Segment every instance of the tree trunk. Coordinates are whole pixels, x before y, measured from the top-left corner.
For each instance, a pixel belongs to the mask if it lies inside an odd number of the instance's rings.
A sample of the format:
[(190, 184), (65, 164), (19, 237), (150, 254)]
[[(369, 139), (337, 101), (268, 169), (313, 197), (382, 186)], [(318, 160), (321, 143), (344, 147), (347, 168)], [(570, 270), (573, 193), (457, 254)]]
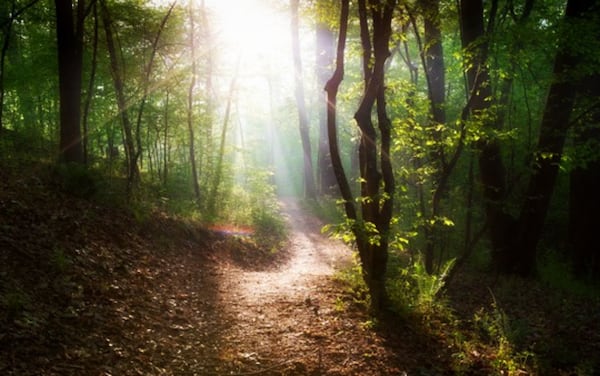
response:
[(76, 19), (73, 18), (73, 7), (72, 0), (55, 0), (59, 80), (60, 112), (60, 126), (59, 159), (63, 162), (83, 163), (83, 156), (81, 130), (80, 126), (83, 56), (82, 58), (83, 42), (83, 22), (85, 15), (85, 0), (79, 0), (77, 6)]
[(107, 47), (109, 54), (111, 69), (111, 73), (117, 99), (117, 104), (120, 116), (123, 133), (124, 144), (127, 160), (128, 179), (127, 180), (127, 191), (128, 197), (132, 192), (133, 186), (140, 181), (140, 174), (137, 159), (137, 155), (131, 121), (129, 118), (127, 105), (124, 90), (124, 84), (122, 76), (122, 71), (118, 59), (112, 31), (112, 23), (108, 9), (105, 0), (101, 0), (100, 2), (104, 27), (106, 36)]
[[(598, 214), (600, 210), (600, 172), (600, 160), (597, 156), (594, 160), (589, 161), (584, 166), (579, 166), (572, 171), (570, 175), (569, 218), (569, 242), (571, 258), (576, 276), (582, 278), (597, 279), (600, 275), (600, 258), (597, 253), (598, 245), (598, 237), (597, 232), (600, 225)], [(597, 148), (600, 143), (600, 133), (597, 127), (600, 123), (600, 113), (596, 111), (594, 124), (586, 125), (586, 129), (582, 130), (579, 140), (587, 140), (595, 143)]]
[[(600, 226), (599, 215), (600, 207), (600, 158), (596, 152), (587, 155), (586, 150), (597, 150), (600, 145), (600, 73), (596, 73), (589, 76), (584, 77), (584, 82), (580, 84), (578, 91), (582, 100), (587, 101), (578, 107), (592, 106), (590, 109), (583, 109), (584, 117), (574, 130), (575, 160), (579, 162), (570, 175), (569, 214), (569, 249), (575, 275), (580, 278), (596, 279), (600, 278), (600, 258), (597, 253), (597, 231)], [(578, 155), (576, 150), (584, 150), (583, 155)]]
[(84, 163), (87, 165), (89, 161), (88, 139), (89, 131), (89, 113), (94, 92), (95, 80), (97, 66), (98, 34), (99, 30), (97, 8), (97, 3), (95, 1), (92, 7), (93, 7), (94, 27), (93, 33), (92, 52), (91, 69), (83, 111), (82, 125), (83, 127), (83, 153)]
[(194, 126), (194, 109), (193, 105), (194, 97), (194, 92), (196, 85), (196, 74), (197, 76), (196, 61), (195, 34), (194, 29), (195, 29), (193, 2), (190, 0), (189, 7), (190, 35), (189, 33), (190, 43), (191, 65), (191, 81), (188, 89), (187, 114), (187, 123), (189, 138), (189, 153), (192, 176), (192, 181), (196, 203), (200, 205), (201, 196), (197, 169), (196, 158)]
[[(509, 272), (511, 267), (514, 244), (514, 235), (515, 219), (503, 211), (503, 204), (506, 194), (506, 172), (502, 158), (500, 145), (498, 139), (493, 136), (484, 136), (476, 145), (479, 152), (479, 166), (480, 178), (483, 188), (483, 196), (485, 203), (485, 209), (492, 247), (492, 262), (497, 269), (502, 272)], [(466, 55), (470, 57), (469, 68), (466, 73), (469, 96), (468, 111), (471, 119), (478, 119), (483, 122), (483, 128), (492, 130), (499, 124), (485, 119), (486, 111), (490, 111), (492, 94), (489, 74), (487, 66), (488, 45), (485, 39), (486, 35), (484, 27), (483, 8), (482, 0), (460, 0), (460, 13), (462, 45)], [(494, 25), (494, 12), (490, 12), (489, 25)]]
[[(515, 254), (519, 255), (515, 269), (517, 273), (527, 276), (532, 275), (536, 272), (536, 256), (537, 246), (541, 236), (550, 201), (555, 185), (568, 129), (570, 116), (574, 105), (577, 89), (574, 77), (580, 59), (571, 48), (566, 40), (562, 40), (555, 58), (553, 74), (554, 80), (550, 87), (543, 115), (537, 147), (532, 168), (532, 172), (519, 219), (518, 246)], [(595, 0), (568, 0), (564, 19), (570, 22), (572, 27), (585, 17), (592, 16), (587, 14), (595, 5)]]
[(340, 25), (340, 29), (338, 39), (336, 57), (336, 67), (332, 76), (326, 84), (325, 89), (327, 96), (327, 118), (328, 140), (333, 169), (340, 192), (343, 200), (346, 217), (351, 221), (356, 222), (358, 218), (353, 196), (342, 162), (340, 154), (337, 133), (337, 94), (344, 75), (344, 56), (347, 33), (349, 13), (349, 0), (341, 0)]
[(12, 27), (14, 20), (13, 14), (15, 13), (15, 0), (13, 0), (11, 6), (10, 14), (9, 18), (3, 28), (2, 32), (3, 36), (2, 47), (0, 51), (0, 137), (4, 128), (3, 116), (4, 102), (4, 98), (5, 94), (4, 85), (5, 69), (6, 57), (10, 43), (10, 39), (12, 31)]
[(299, 32), (299, 19), (298, 14), (299, 0), (291, 0), (290, 6), (291, 10), (292, 51), (293, 57), (295, 85), (295, 96), (299, 119), (299, 128), (303, 151), (304, 179), (304, 194), (306, 198), (314, 199), (316, 196), (316, 187), (314, 177), (312, 159), (312, 152), (311, 148), (309, 124), (304, 95), (301, 55), (300, 51)]
[(220, 186), (223, 172), (223, 164), (225, 153), (225, 148), (231, 111), (231, 105), (233, 101), (239, 69), (240, 60), (239, 59), (236, 68), (235, 74), (230, 84), (229, 92), (224, 117), (219, 148), (219, 152), (217, 158), (217, 163), (215, 169), (215, 176), (212, 185), (211, 193), (209, 199), (208, 214), (213, 215), (217, 214), (215, 211), (219, 186)]
[[(434, 189), (431, 201), (431, 216), (430, 224), (426, 225), (425, 266), (428, 273), (433, 273), (433, 269), (438, 218), (441, 214), (441, 206), (442, 198), (446, 191), (448, 181), (455, 165), (446, 163), (440, 126), (445, 125), (446, 117), (444, 106), (445, 100), (445, 71), (439, 10), (439, 0), (428, 0), (423, 2), (424, 34), (424, 45), (421, 53), (424, 65), (430, 105), (431, 117), (428, 132), (434, 147), (430, 153), (431, 160), (436, 170), (434, 177)], [(415, 34), (418, 31), (415, 26)]]
[[(384, 84), (385, 62), (390, 55), (389, 46), (391, 34), (391, 22), (396, 1), (387, 1), (371, 0), (367, 9), (365, 2), (361, 0), (358, 8), (371, 10), (372, 34), (363, 35), (369, 30), (363, 26), (367, 23), (365, 10), (359, 13), (361, 28), (361, 39), (363, 50), (363, 68), (366, 85), (363, 96), (354, 117), (361, 132), (361, 138), (359, 150), (362, 200), (361, 209), (364, 226), (362, 230), (369, 233), (357, 239), (357, 243), (365, 280), (370, 292), (372, 309), (378, 311), (384, 308), (387, 303), (387, 293), (385, 285), (385, 275), (387, 267), (389, 228), (393, 206), (394, 179), (389, 154), (391, 140), (390, 123), (386, 113)], [(380, 144), (377, 143), (377, 132), (372, 120), (372, 114), (376, 103), (377, 120), (381, 139)], [(375, 226), (375, 234), (369, 228), (370, 224)], [(379, 191), (383, 180), (383, 192)], [(372, 58), (365, 54), (372, 52)], [(372, 239), (376, 234), (378, 241)]]
[[(318, 166), (319, 188), (320, 194), (333, 194), (335, 188), (336, 182), (330, 155), (328, 143), (327, 124), (327, 106), (325, 102), (319, 109), (319, 135)], [(328, 79), (331, 75), (331, 68), (334, 58), (334, 37), (333, 32), (329, 26), (324, 22), (317, 22), (316, 31), (316, 60), (317, 80), (319, 88), (324, 88)]]
[(163, 168), (162, 181), (164, 186), (168, 185), (167, 184), (168, 178), (168, 166), (170, 150), (170, 144), (168, 140), (169, 136), (170, 117), (169, 116), (170, 92), (167, 88), (165, 100), (164, 121), (163, 147)]
[(137, 116), (136, 127), (137, 142), (136, 155), (135, 159), (139, 160), (142, 154), (141, 131), (141, 126), (143, 114), (148, 95), (148, 93), (150, 86), (150, 76), (152, 72), (154, 62), (158, 49), (158, 42), (168, 20), (176, 4), (175, 0), (169, 8), (162, 20), (152, 45), (152, 49), (149, 61), (145, 68), (144, 77), (142, 83), (141, 82), (143, 93), (141, 98)]
[[(200, 175), (203, 170), (203, 166), (208, 166), (212, 163), (213, 149), (214, 151), (213, 142), (214, 108), (215, 106), (213, 100), (215, 96), (213, 92), (213, 84), (212, 80), (213, 72), (213, 41), (214, 39), (212, 34), (208, 15), (209, 11), (206, 7), (205, 0), (201, 1), (201, 18), (203, 29), (203, 39), (205, 47), (202, 55), (206, 58), (203, 68), (205, 76), (204, 82), (205, 102), (205, 111), (202, 116), (205, 134), (203, 148), (203, 153), (200, 153), (198, 163), (198, 172)], [(206, 164), (203, 164), (203, 159), (206, 155)]]

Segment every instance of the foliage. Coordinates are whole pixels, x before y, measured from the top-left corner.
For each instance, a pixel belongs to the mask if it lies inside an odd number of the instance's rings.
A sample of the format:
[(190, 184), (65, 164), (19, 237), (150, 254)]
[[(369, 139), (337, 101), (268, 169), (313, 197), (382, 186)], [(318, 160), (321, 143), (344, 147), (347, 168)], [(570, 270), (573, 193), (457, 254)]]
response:
[(573, 272), (566, 261), (555, 252), (551, 251), (547, 251), (540, 260), (538, 271), (540, 280), (558, 292), (566, 293), (570, 295), (594, 299), (600, 298), (600, 287), (596, 281), (578, 278)]
[(446, 279), (455, 263), (456, 259), (452, 259), (445, 262), (441, 268), (439, 274), (431, 274), (427, 273), (422, 257), (418, 256), (405, 267), (400, 267), (398, 275), (390, 281), (390, 295), (400, 313), (413, 311), (422, 312), (427, 312), (444, 304), (441, 294), (445, 285)]
[(84, 165), (73, 163), (69, 163), (67, 164), (59, 164), (56, 168), (56, 173), (64, 191), (75, 196), (85, 198), (89, 198), (93, 196), (97, 189), (97, 174)]
[[(355, 251), (353, 255), (353, 263), (349, 266), (340, 270), (335, 274), (334, 279), (343, 284), (346, 293), (350, 299), (350, 303), (366, 309), (370, 306), (370, 298), (366, 284), (362, 275), (363, 271), (358, 260), (358, 255)], [(337, 303), (341, 306), (344, 306), (341, 301)]]
[(492, 294), (493, 300), (490, 313), (481, 308), (474, 316), (473, 323), (480, 329), (485, 341), (490, 341), (495, 346), (496, 354), (492, 363), (497, 373), (512, 375), (518, 374), (524, 370), (534, 355), (531, 351), (520, 351), (516, 349), (516, 344), (522, 341), (524, 334), (523, 329), (517, 325), (508, 316), (500, 306)]

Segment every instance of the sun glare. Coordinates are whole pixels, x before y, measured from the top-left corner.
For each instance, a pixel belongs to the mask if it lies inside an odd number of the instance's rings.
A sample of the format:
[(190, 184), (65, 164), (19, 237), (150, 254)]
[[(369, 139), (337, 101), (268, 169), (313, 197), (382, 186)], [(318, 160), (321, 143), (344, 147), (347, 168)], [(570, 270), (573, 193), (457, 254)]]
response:
[(213, 41), (222, 73), (218, 79), (224, 88), (232, 80), (237, 68), (236, 115), (239, 126), (238, 131), (246, 141), (246, 145), (235, 144), (235, 149), (260, 150), (263, 154), (272, 154), (263, 163), (274, 172), (280, 190), (291, 184), (292, 179), (286, 176), (291, 167), (286, 165), (285, 153), (280, 150), (279, 141), (282, 124), (275, 119), (279, 106), (290, 102), (293, 95), (293, 67), (291, 47), (290, 13), (286, 3), (279, 0), (205, 0), (205, 4), (211, 16), (211, 26), (214, 37)]
[(206, 5), (214, 14), (213, 27), (217, 39), (223, 42), (225, 48), (231, 49), (228, 52), (234, 55), (241, 54), (245, 62), (251, 59), (260, 60), (280, 56), (285, 50), (289, 49), (290, 42), (289, 17), (287, 13), (280, 10), (273, 3), (266, 0), (207, 0)]

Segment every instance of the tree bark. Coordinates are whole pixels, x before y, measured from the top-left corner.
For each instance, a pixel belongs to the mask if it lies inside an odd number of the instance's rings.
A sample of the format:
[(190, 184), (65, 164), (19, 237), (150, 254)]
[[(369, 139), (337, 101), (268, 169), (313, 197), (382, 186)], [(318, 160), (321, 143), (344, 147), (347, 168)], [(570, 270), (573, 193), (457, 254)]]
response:
[[(513, 267), (517, 273), (526, 276), (534, 275), (536, 271), (536, 264), (537, 246), (541, 236), (550, 201), (555, 185), (568, 129), (570, 116), (574, 105), (577, 92), (577, 85), (573, 76), (580, 59), (572, 50), (565, 38), (562, 42), (555, 58), (553, 71), (554, 81), (550, 87), (540, 127), (540, 131), (530, 179), (521, 211), (518, 224), (518, 231), (517, 264)], [(564, 19), (576, 26), (595, 5), (595, 0), (568, 0)]]
[(225, 154), (225, 148), (231, 112), (231, 106), (234, 99), (235, 92), (239, 69), (239, 66), (241, 59), (238, 59), (235, 74), (230, 84), (229, 92), (227, 101), (221, 133), (219, 149), (217, 157), (217, 163), (215, 169), (215, 176), (212, 185), (211, 193), (209, 199), (208, 213), (211, 215), (216, 214), (215, 210), (217, 199), (219, 186), (220, 186), (223, 173), (223, 166)]
[[(484, 204), (492, 249), (493, 264), (500, 272), (509, 272), (511, 267), (515, 235), (511, 234), (515, 227), (515, 219), (503, 210), (506, 193), (506, 172), (498, 139), (491, 135), (485, 135), (477, 142), (476, 146), (479, 152), (479, 177), (483, 187)], [(485, 112), (490, 110), (492, 94), (489, 72), (487, 67), (488, 45), (486, 32), (484, 28), (483, 7), (482, 0), (461, 0), (459, 9), (460, 15), (462, 47), (470, 58), (466, 75), (469, 95), (468, 114), (471, 118), (482, 121), (483, 130), (493, 130), (499, 124), (485, 119)], [(489, 25), (494, 25), (494, 12), (490, 12)]]
[(82, 71), (83, 65), (83, 23), (85, 15), (85, 0), (77, 1), (76, 17), (74, 20), (72, 0), (55, 0), (59, 80), (60, 112), (60, 126), (59, 159), (63, 162), (83, 163), (83, 155), (80, 118), (81, 114)]
[(190, 0), (189, 7), (189, 14), (190, 30), (189, 34), (190, 42), (191, 66), (191, 81), (188, 89), (187, 108), (187, 123), (189, 138), (189, 152), (190, 164), (192, 175), (192, 184), (194, 189), (195, 199), (197, 204), (200, 205), (201, 196), (196, 159), (195, 141), (194, 122), (194, 109), (193, 105), (194, 99), (194, 92), (196, 85), (196, 79), (197, 71), (196, 64), (195, 29), (193, 2)]
[[(384, 79), (386, 59), (390, 56), (389, 45), (391, 34), (391, 22), (396, 1), (385, 1), (373, 0), (368, 3), (369, 7), (361, 0), (358, 8), (371, 10), (372, 34), (363, 35), (369, 30), (365, 26), (367, 12), (363, 11), (359, 12), (361, 28), (361, 39), (363, 50), (363, 60), (366, 86), (361, 100), (354, 117), (361, 132), (359, 152), (361, 181), (361, 199), (362, 229), (356, 230), (366, 233), (356, 239), (363, 270), (363, 276), (371, 294), (371, 307), (375, 312), (385, 308), (388, 299), (385, 284), (385, 275), (387, 267), (389, 230), (393, 206), (394, 178), (389, 154), (391, 141), (391, 125), (386, 113)], [(379, 146), (377, 142), (377, 132), (372, 120), (372, 112), (376, 109), (378, 127), (381, 140)], [(372, 58), (364, 55), (372, 50)], [(383, 192), (379, 191), (383, 180)], [(375, 227), (375, 232), (370, 228), (371, 224)]]
[[(433, 273), (436, 239), (435, 235), (438, 227), (438, 218), (441, 214), (441, 204), (443, 196), (447, 189), (447, 184), (456, 163), (447, 163), (442, 142), (442, 131), (440, 127), (446, 124), (446, 116), (444, 107), (445, 101), (445, 70), (442, 41), (442, 36), (440, 27), (439, 0), (427, 0), (422, 3), (422, 8), (424, 24), (424, 45), (419, 43), (424, 67), (430, 105), (431, 119), (428, 125), (428, 133), (434, 145), (430, 154), (431, 161), (436, 171), (433, 178), (434, 189), (431, 201), (430, 223), (425, 225), (425, 266), (428, 273)], [(456, 161), (462, 148), (462, 136), (456, 151)], [(413, 24), (417, 38), (420, 41), (417, 27), (413, 19)]]
[[(318, 161), (318, 177), (320, 194), (333, 194), (336, 185), (336, 181), (331, 160), (331, 156), (329, 151), (327, 129), (327, 106), (325, 102), (319, 109), (319, 138)], [(318, 87), (323, 89), (326, 84), (328, 79), (331, 75), (332, 65), (334, 61), (334, 36), (330, 26), (323, 22), (317, 22), (316, 31), (316, 64)]]
[[(598, 236), (597, 232), (600, 225), (598, 214), (600, 210), (600, 195), (600, 159), (596, 156), (586, 162), (584, 166), (578, 166), (570, 173), (569, 214), (569, 247), (575, 275), (580, 278), (597, 279), (600, 275), (600, 258), (597, 253)], [(596, 110), (588, 124), (583, 125), (575, 141), (575, 145), (582, 145), (586, 143), (596, 144), (596, 149), (600, 143), (600, 110)], [(600, 88), (600, 79), (595, 79), (595, 91)], [(600, 93), (596, 93), (596, 101), (600, 100)]]
[(332, 76), (326, 84), (325, 89), (327, 96), (327, 118), (328, 140), (333, 169), (340, 192), (343, 200), (346, 217), (351, 221), (356, 222), (358, 218), (353, 195), (342, 162), (340, 154), (337, 133), (337, 96), (339, 88), (344, 76), (344, 55), (346, 43), (349, 13), (349, 0), (341, 0), (340, 27), (336, 52), (336, 67)]
[(94, 94), (95, 79), (97, 67), (98, 36), (99, 30), (97, 8), (97, 3), (94, 2), (93, 6), (94, 28), (93, 33), (92, 50), (91, 69), (83, 111), (82, 123), (83, 131), (83, 154), (84, 164), (88, 165), (89, 159), (88, 141), (89, 129), (89, 114), (93, 96)]
[(150, 77), (153, 68), (154, 62), (158, 49), (158, 45), (161, 35), (170, 16), (177, 2), (178, 1), (173, 1), (162, 20), (152, 45), (152, 49), (149, 61), (145, 68), (143, 80), (141, 84), (143, 92), (138, 111), (136, 125), (136, 137), (137, 143), (135, 160), (140, 160), (142, 153), (141, 130), (141, 126), (143, 114), (147, 100), (150, 84)]
[(128, 113), (127, 103), (124, 91), (124, 84), (122, 76), (122, 70), (117, 55), (112, 28), (112, 22), (108, 8), (105, 0), (100, 0), (101, 9), (108, 51), (109, 53), (111, 73), (113, 79), (113, 83), (117, 100), (117, 104), (122, 126), (125, 150), (127, 158), (127, 170), (128, 174), (127, 185), (127, 195), (130, 196), (134, 187), (140, 180), (140, 174), (137, 159), (137, 155), (132, 126)]

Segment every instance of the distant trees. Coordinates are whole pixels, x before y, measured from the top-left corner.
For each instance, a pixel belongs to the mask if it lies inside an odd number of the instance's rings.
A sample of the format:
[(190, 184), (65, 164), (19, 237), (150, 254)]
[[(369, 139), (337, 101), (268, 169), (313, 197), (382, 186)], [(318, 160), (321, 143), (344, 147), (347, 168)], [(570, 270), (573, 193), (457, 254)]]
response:
[(302, 70), (302, 62), (300, 49), (299, 24), (299, 0), (290, 0), (291, 18), (291, 32), (292, 50), (294, 69), (295, 96), (299, 122), (299, 131), (302, 144), (303, 156), (303, 165), (304, 195), (308, 198), (316, 198), (317, 192), (316, 188), (312, 158), (312, 149), (309, 131), (309, 123), (304, 94), (304, 82)]
[[(295, 75), (282, 85), (264, 61), (251, 88), (267, 84), (270, 98), (251, 98), (268, 102), (269, 119), (252, 123), (261, 136), (249, 140), (246, 116), (265, 116), (258, 110), (246, 115), (239, 107), (247, 76), (225, 69), (238, 63), (209, 27), (213, 19), (209, 7), (189, 1), (160, 7), (134, 1), (55, 0), (52, 5), (34, 0), (11, 0), (0, 3), (0, 145), (3, 156), (17, 155), (17, 147), (29, 155), (82, 164), (109, 176), (111, 190), (118, 186), (131, 193), (145, 192), (162, 205), (172, 205), (175, 198), (212, 219), (228, 202), (231, 192), (259, 177), (266, 181), (277, 168), (272, 158), (277, 147), (298, 165), (286, 166), (285, 182), (301, 182), (307, 197), (342, 197), (346, 221), (341, 228), (355, 243), (375, 310), (386, 305), (385, 278), (389, 254), (405, 253), (434, 275), (447, 260), (457, 257), (461, 267), (477, 251), (497, 272), (535, 275), (539, 257), (551, 248), (581, 276), (599, 277), (594, 232), (599, 223), (597, 212), (598, 143), (599, 9), (593, 0), (568, 1), (526, 0), (522, 2), (469, 0), (426, 0), (415, 3), (385, 0), (289, 2), (291, 56), (284, 57)], [(301, 31), (312, 27), (310, 55), (302, 49)]]

